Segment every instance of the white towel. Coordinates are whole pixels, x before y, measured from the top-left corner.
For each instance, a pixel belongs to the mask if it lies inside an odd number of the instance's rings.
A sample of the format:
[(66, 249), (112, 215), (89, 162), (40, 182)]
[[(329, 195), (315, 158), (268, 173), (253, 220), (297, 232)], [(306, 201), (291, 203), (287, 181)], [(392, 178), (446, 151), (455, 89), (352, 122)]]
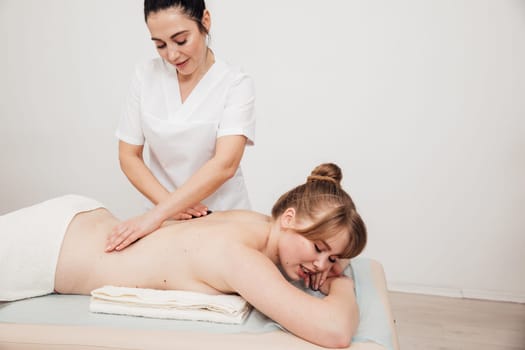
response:
[(63, 239), (69, 224), (77, 213), (93, 210), (104, 206), (102, 204), (92, 199), (76, 195), (67, 195), (56, 198), (0, 216), (0, 301), (10, 301), (48, 294), (54, 292), (55, 273)]
[(167, 319), (192, 320), (234, 324), (242, 324), (251, 310), (251, 306), (241, 297), (237, 295), (212, 295), (187, 291), (160, 290), (109, 286), (105, 286), (91, 292), (90, 311), (97, 313), (115, 314)]

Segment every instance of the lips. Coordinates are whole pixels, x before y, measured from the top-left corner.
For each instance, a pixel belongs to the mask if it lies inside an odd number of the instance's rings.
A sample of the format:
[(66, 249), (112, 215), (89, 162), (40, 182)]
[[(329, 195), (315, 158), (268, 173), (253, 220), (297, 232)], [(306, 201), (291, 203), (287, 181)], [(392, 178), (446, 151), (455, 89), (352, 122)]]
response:
[(175, 63), (175, 66), (180, 69), (181, 67), (182, 69), (185, 65), (189, 60), (190, 59), (187, 59), (183, 61), (178, 63)]
[(301, 264), (298, 270), (298, 275), (301, 279), (306, 280), (307, 276), (308, 277), (315, 273), (314, 272), (308, 269), (302, 265)]

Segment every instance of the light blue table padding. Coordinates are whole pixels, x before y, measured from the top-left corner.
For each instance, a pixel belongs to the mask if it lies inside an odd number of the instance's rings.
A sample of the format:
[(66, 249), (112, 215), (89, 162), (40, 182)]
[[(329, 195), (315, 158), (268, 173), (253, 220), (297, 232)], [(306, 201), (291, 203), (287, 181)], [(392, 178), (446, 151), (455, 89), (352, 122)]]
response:
[[(380, 298), (379, 291), (376, 286), (372, 277), (371, 264), (369, 259), (361, 258), (352, 260), (352, 267), (354, 271), (354, 280), (356, 291), (356, 297), (359, 310), (359, 325), (356, 333), (352, 339), (353, 342), (360, 342), (371, 341), (382, 345), (389, 350), (395, 350), (392, 341), (393, 337), (388, 310)], [(388, 293), (385, 289), (384, 293)]]
[[(359, 323), (358, 328), (355, 334), (352, 338), (352, 343), (367, 342), (374, 342), (383, 346), (388, 350), (395, 350), (392, 342), (393, 336), (389, 318), (389, 313), (381, 299), (379, 290), (375, 283), (371, 266), (371, 259), (359, 257), (351, 260), (351, 265), (346, 268), (344, 274), (354, 279), (354, 283), (356, 298), (359, 310)], [(298, 282), (293, 282), (297, 287), (304, 290), (308, 293), (317, 297), (323, 297), (323, 293), (302, 288)], [(385, 289), (382, 293), (388, 293)]]
[[(188, 321), (157, 319), (116, 315), (98, 314), (89, 312), (90, 296), (52, 294), (45, 296), (0, 304), (0, 323), (33, 324), (45, 324), (77, 326), (113, 327), (131, 329), (137, 329), (191, 331), (218, 333), (239, 333), (243, 332), (256, 333), (268, 332), (280, 329), (279, 325), (254, 309), (242, 325), (231, 325), (197, 321)], [(355, 282), (356, 296), (360, 314), (360, 323), (357, 331), (353, 338), (353, 342), (359, 342), (372, 341), (392, 350), (392, 335), (387, 312), (374, 283), (370, 265), (370, 260), (366, 258), (358, 258), (352, 260), (351, 266), (346, 269), (345, 274), (353, 276)], [(311, 294), (322, 298), (321, 293), (307, 290)]]

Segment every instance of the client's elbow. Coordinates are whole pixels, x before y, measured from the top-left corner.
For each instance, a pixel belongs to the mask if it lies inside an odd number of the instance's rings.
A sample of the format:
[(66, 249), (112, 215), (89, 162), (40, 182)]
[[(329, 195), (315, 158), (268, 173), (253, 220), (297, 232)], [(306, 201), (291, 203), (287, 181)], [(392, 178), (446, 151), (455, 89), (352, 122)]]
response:
[(336, 320), (327, 324), (328, 328), (325, 328), (323, 333), (324, 335), (321, 341), (322, 342), (321, 346), (332, 348), (346, 348), (350, 346), (352, 338), (357, 327), (358, 319), (356, 315), (354, 317), (350, 317), (349, 318), (347, 314), (345, 317)]
[(347, 335), (341, 336), (337, 339), (335, 339), (334, 346), (332, 347), (337, 348), (347, 348), (350, 346), (351, 342), (351, 336)]
[(331, 332), (320, 345), (329, 348), (345, 348), (349, 347), (351, 343), (352, 335), (350, 331), (346, 330), (347, 331), (343, 331)]

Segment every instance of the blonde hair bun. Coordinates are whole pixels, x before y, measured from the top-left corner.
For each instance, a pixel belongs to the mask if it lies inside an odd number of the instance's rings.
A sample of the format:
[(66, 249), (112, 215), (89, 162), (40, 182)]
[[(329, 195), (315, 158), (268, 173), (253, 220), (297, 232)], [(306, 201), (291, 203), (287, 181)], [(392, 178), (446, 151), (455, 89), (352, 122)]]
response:
[(333, 163), (324, 163), (319, 165), (312, 171), (310, 177), (309, 175), (306, 182), (321, 181), (326, 181), (331, 182), (339, 186), (341, 182), (342, 178), (342, 172), (339, 166)]

